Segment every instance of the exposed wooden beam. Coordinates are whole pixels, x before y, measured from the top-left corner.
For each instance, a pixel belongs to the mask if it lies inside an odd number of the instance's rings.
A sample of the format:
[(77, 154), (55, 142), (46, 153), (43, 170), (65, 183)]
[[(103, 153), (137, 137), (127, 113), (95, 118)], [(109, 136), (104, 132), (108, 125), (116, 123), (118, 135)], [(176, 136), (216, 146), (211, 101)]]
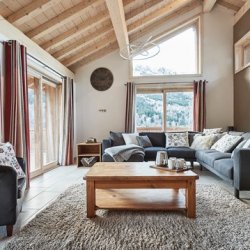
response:
[(65, 23), (70, 19), (75, 18), (73, 17), (77, 16), (87, 8), (94, 4), (95, 3), (97, 4), (103, 1), (99, 0), (86, 0), (88, 1), (83, 1), (76, 5), (68, 9), (51, 19), (35, 28), (27, 32), (26, 35), (31, 38), (33, 38), (39, 34), (40, 35), (41, 35), (50, 31), (51, 29), (61, 25)]
[(99, 12), (98, 14), (93, 17), (88, 19), (82, 23), (70, 29), (63, 33), (44, 43), (40, 45), (43, 49), (48, 50), (46, 49), (52, 48), (61, 44), (71, 39), (87, 30), (92, 28), (102, 22), (103, 22), (110, 18), (109, 17), (108, 13), (104, 12)]
[(30, 1), (32, 2), (28, 4), (22, 8), (10, 15), (6, 18), (10, 23), (12, 23), (20, 19), (25, 16), (30, 14), (32, 12), (38, 8), (40, 8), (47, 3), (51, 1), (52, 0), (38, 0), (34, 1)]
[(68, 67), (69, 66), (80, 60), (83, 56), (86, 56), (94, 52), (94, 51), (104, 47), (108, 44), (113, 42), (116, 41), (116, 37), (113, 31), (109, 33), (111, 34), (106, 34), (106, 36), (98, 42), (91, 45), (85, 48), (85, 47), (81, 49), (76, 51), (76, 54), (68, 58), (61, 61), (62, 63)]
[[(129, 32), (129, 40), (133, 42), (133, 41), (137, 40), (141, 37), (151, 32), (160, 27), (164, 24), (174, 19), (178, 16), (180, 16), (184, 15), (189, 12), (201, 6), (201, 5), (200, 1), (198, 1), (194, 0), (192, 3), (167, 16), (163, 17), (155, 22), (141, 29), (136, 32)], [(177, 26), (181, 25), (184, 22), (182, 21), (180, 24), (179, 22)], [(189, 20), (185, 20), (187, 21), (183, 21), (186, 22)], [(171, 31), (173, 28), (172, 26)]]
[(174, 12), (183, 7), (193, 1), (191, 0), (176, 0), (167, 4), (161, 8), (155, 11), (136, 21), (128, 25), (128, 29), (129, 33), (130, 31), (139, 29), (142, 25), (146, 25), (147, 24), (152, 23), (160, 19), (161, 17), (169, 15)]
[(203, 7), (203, 12), (206, 13), (211, 11), (215, 5), (215, 4), (217, 0), (204, 0)]
[(142, 14), (143, 15), (145, 11), (150, 9), (151, 8), (156, 6), (164, 1), (165, 0), (152, 0), (145, 3), (145, 4), (137, 8), (132, 10), (126, 14), (125, 13), (125, 18), (126, 20), (131, 19), (134, 17), (140, 15), (138, 14)]
[(125, 15), (123, 5), (122, 0), (106, 0), (106, 5), (107, 5), (110, 16), (113, 26), (117, 40), (120, 50), (123, 50), (126, 56), (127, 55), (128, 57), (129, 51), (128, 46), (129, 42), (128, 37), (127, 27), (125, 19)]
[[(82, 23), (65, 32), (42, 44), (40, 44), (41, 47), (46, 50), (57, 46), (68, 41), (69, 40), (93, 27), (94, 26), (99, 24), (100, 23), (105, 21), (110, 18), (108, 13), (105, 11), (103, 11), (96, 14), (96, 15), (88, 19)], [(130, 4), (136, 0), (123, 0), (123, 4), (127, 7)]]
[(60, 59), (63, 57), (67, 56), (67, 55), (72, 53), (82, 47), (86, 47), (89, 43), (93, 42), (93, 39), (96, 39), (104, 35), (108, 32), (109, 32), (114, 28), (109, 20), (108, 23), (102, 27), (78, 40), (77, 41), (70, 44), (64, 48), (52, 54), (55, 58)]
[(240, 7), (237, 6), (225, 1), (226, 0), (218, 0), (218, 4), (222, 6), (230, 9), (237, 12), (238, 10), (239, 12)]
[(76, 68), (80, 67), (89, 63), (92, 61), (93, 61), (114, 51), (118, 48), (118, 45), (116, 41), (110, 44), (109, 44), (103, 48), (100, 49), (95, 51), (95, 52), (81, 59), (77, 62), (69, 67), (72, 71), (75, 71)]
[(236, 24), (241, 18), (250, 8), (250, 0), (247, 0), (247, 1), (235, 15), (234, 20), (234, 24)]
[(136, 0), (123, 0), (123, 5), (125, 6), (130, 4), (134, 2)]

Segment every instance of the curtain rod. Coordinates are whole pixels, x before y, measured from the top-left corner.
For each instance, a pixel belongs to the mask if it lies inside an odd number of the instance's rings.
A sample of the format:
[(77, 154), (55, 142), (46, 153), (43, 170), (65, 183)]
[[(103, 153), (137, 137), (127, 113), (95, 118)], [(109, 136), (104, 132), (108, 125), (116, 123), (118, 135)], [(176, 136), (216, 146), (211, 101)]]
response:
[(35, 57), (28, 53), (26, 54), (34, 60), (38, 62), (44, 66), (45, 67), (52, 71), (58, 75), (62, 78), (65, 78), (65, 76), (64, 76), (49, 66)]
[[(134, 85), (147, 85), (162, 84), (166, 84), (171, 83), (169, 84), (178, 83), (185, 83), (189, 84), (195, 82), (193, 81), (179, 81), (173, 82), (167, 81), (165, 82), (161, 82), (147, 83), (134, 83)], [(207, 79), (206, 81), (205, 79), (205, 83), (208, 83)], [(128, 83), (123, 84), (126, 86), (127, 84)]]
[[(28, 53), (27, 52), (27, 56), (31, 57), (31, 58), (41, 64), (45, 67), (52, 71), (58, 75), (62, 78), (66, 78), (66, 77), (52, 68), (40, 60)], [(0, 41), (1, 44), (2, 42), (2, 45), (5, 41)], [(6, 42), (8, 42), (7, 40)]]

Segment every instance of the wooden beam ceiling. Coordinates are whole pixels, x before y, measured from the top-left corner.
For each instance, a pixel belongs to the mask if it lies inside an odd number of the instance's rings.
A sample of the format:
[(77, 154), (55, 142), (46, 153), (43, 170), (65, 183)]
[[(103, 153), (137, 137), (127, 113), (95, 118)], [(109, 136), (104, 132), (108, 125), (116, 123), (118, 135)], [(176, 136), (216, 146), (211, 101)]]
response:
[(30, 1), (32, 2), (17, 11), (10, 15), (6, 18), (8, 21), (12, 23), (18, 20), (27, 15), (28, 15), (37, 9), (40, 8), (47, 3), (51, 1), (52, 0), (38, 0), (34, 1)]
[(169, 22), (174, 19), (178, 16), (180, 16), (184, 15), (189, 12), (201, 6), (201, 2), (196, 0), (193, 1), (193, 2), (186, 6), (171, 14), (167, 16), (163, 17), (157, 21), (139, 30), (137, 31), (139, 32), (130, 32), (129, 39), (131, 41), (135, 41), (139, 39), (141, 37), (149, 33), (163, 25), (168, 22)]
[[(159, 27), (165, 23), (170, 21), (171, 20), (172, 20), (178, 16), (183, 15), (195, 9), (196, 8), (201, 6), (201, 2), (197, 0), (193, 0), (192, 2), (183, 8), (182, 8), (177, 11), (176, 12), (164, 17), (142, 29), (140, 29), (139, 33), (133, 33), (133, 34), (129, 36), (130, 41), (134, 41), (138, 39), (138, 38), (151, 32), (155, 29)], [(80, 59), (69, 68), (73, 68), (78, 66), (82, 66), (85, 64), (87, 64), (89, 59), (93, 60), (98, 58), (99, 57), (103, 56), (102, 48), (101, 50), (93, 51), (94, 57), (91, 56), (92, 54), (81, 59)], [(114, 46), (113, 50), (110, 49), (109, 53), (118, 48)]]
[(76, 68), (84, 65), (89, 63), (90, 62), (95, 60), (110, 53), (114, 51), (118, 48), (118, 45), (116, 41), (112, 43), (111, 43), (106, 46), (102, 48), (97, 50), (91, 54), (89, 56), (85, 57), (76, 63), (70, 66), (71, 71), (72, 70), (75, 70)]
[(134, 31), (138, 29), (142, 26), (153, 22), (159, 20), (161, 17), (169, 15), (174, 12), (188, 4), (192, 2), (192, 0), (175, 0), (174, 2), (170, 2), (170, 3), (157, 10), (138, 20), (128, 25), (128, 31)]
[(113, 29), (111, 22), (108, 20), (107, 24), (105, 25), (93, 32), (74, 42), (65, 47), (66, 48), (61, 49), (53, 54), (51, 55), (58, 59), (62, 59), (61, 58), (66, 56), (71, 53), (72, 53), (82, 47), (84, 47), (90, 43), (94, 41), (93, 40), (98, 38), (104, 35), (106, 35), (106, 33), (112, 31)]
[(243, 6), (241, 8), (236, 14), (234, 20), (234, 24), (236, 24), (240, 19), (250, 8), (250, 0), (247, 0)]
[(106, 34), (99, 42), (95, 42), (95, 43), (85, 48), (78, 50), (77, 53), (70, 57), (65, 59), (62, 61), (61, 62), (68, 67), (69, 66), (75, 63), (80, 60), (84, 57), (94, 52), (94, 51), (99, 49), (102, 48), (108, 44), (113, 42), (116, 41), (116, 37), (113, 30), (112, 31)]
[(105, 12), (100, 12), (95, 15), (95, 16), (88, 19), (82, 23), (74, 27), (46, 42), (42, 44), (41, 45), (42, 48), (47, 49), (52, 48), (66, 42), (76, 36), (92, 28), (102, 22), (104, 22), (109, 19), (109, 14)]
[(147, 2), (143, 5), (138, 7), (138, 8), (132, 10), (126, 14), (125, 13), (125, 18), (128, 22), (129, 19), (131, 19), (136, 16), (141, 15), (139, 14), (143, 15), (145, 11), (146, 11), (153, 7), (157, 6), (157, 5), (162, 3), (165, 0), (152, 0), (148, 2)]
[(205, 13), (210, 12), (213, 8), (217, 0), (204, 0), (203, 7), (203, 12)]
[(234, 11), (239, 11), (240, 7), (237, 6), (232, 4), (233, 3), (230, 3), (224, 0), (218, 0), (218, 4), (225, 7), (230, 9)]
[[(74, 31), (70, 32), (67, 31), (67, 34), (63, 35), (64, 36), (60, 35), (59, 39), (52, 39), (54, 40), (54, 43), (51, 42), (53, 41), (50, 41), (45, 44), (47, 46), (42, 45), (43, 48), (49, 48), (50, 45), (56, 45), (56, 40), (59, 42), (57, 43), (59, 43), (61, 39), (63, 44), (77, 35), (77, 32), (80, 32), (80, 27), (78, 27), (76, 32), (75, 28), (71, 29)], [(142, 12), (143, 12), (142, 7), (140, 7), (133, 10), (135, 11), (129, 12), (128, 18), (125, 19), (128, 21), (137, 16)], [(163, 0), (154, 0), (150, 2), (147, 2), (151, 4), (146, 4), (143, 8), (144, 10), (148, 10), (153, 7), (157, 6), (157, 4), (162, 3)], [(59, 59), (59, 56), (57, 55), (63, 56), (64, 51), (66, 53), (70, 51), (67, 49), (63, 50), (59, 49), (60, 50), (58, 53), (56, 52), (52, 55), (58, 59)], [(93, 18), (94, 20), (89, 23), (91, 23), (96, 22), (101, 16), (99, 15), (95, 15), (97, 16)], [(94, 39), (95, 37), (90, 36), (89, 39)], [(105, 30), (102, 31), (100, 28), (99, 32), (105, 32)], [(109, 16), (106, 12), (106, 17), (110, 17)], [(83, 23), (85, 24), (81, 26), (86, 26), (86, 23)], [(65, 46), (71, 48), (73, 47), (71, 46)], [(79, 42), (74, 43), (77, 44), (79, 44)]]
[(96, 3), (96, 4), (101, 2), (101, 0), (87, 0), (89, 1), (84, 1), (68, 9), (51, 19), (35, 28), (27, 32), (26, 35), (31, 38), (34, 38), (35, 36), (44, 34), (49, 32), (51, 29), (68, 22), (68, 20), (73, 18), (80, 14), (81, 12), (85, 11), (85, 9)]
[(123, 4), (122, 0), (106, 0), (106, 3), (110, 16), (113, 26), (117, 40), (120, 50), (123, 50), (125, 54), (125, 56), (128, 56), (129, 52), (128, 47), (129, 41), (128, 36), (127, 27), (125, 19), (125, 15), (124, 11)]

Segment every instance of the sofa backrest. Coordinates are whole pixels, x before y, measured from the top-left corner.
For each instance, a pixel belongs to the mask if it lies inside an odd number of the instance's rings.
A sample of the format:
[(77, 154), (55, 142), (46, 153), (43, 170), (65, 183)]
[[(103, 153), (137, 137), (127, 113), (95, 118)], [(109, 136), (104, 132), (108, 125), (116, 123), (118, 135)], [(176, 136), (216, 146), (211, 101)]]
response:
[(151, 142), (154, 147), (165, 147), (166, 143), (166, 137), (164, 132), (140, 132), (139, 135), (142, 136), (147, 135), (149, 138)]

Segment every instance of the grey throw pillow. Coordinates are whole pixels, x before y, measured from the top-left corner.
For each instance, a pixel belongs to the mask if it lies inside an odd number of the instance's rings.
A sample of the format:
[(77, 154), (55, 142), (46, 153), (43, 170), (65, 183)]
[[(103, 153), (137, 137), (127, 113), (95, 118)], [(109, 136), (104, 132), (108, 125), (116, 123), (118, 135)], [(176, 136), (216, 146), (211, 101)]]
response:
[(139, 146), (144, 147), (142, 148), (152, 147), (152, 144), (148, 136), (137, 136), (136, 138), (138, 142)]
[(125, 145), (125, 143), (124, 139), (122, 135), (122, 132), (114, 132), (110, 131), (110, 137), (112, 141), (112, 146), (116, 146)]

